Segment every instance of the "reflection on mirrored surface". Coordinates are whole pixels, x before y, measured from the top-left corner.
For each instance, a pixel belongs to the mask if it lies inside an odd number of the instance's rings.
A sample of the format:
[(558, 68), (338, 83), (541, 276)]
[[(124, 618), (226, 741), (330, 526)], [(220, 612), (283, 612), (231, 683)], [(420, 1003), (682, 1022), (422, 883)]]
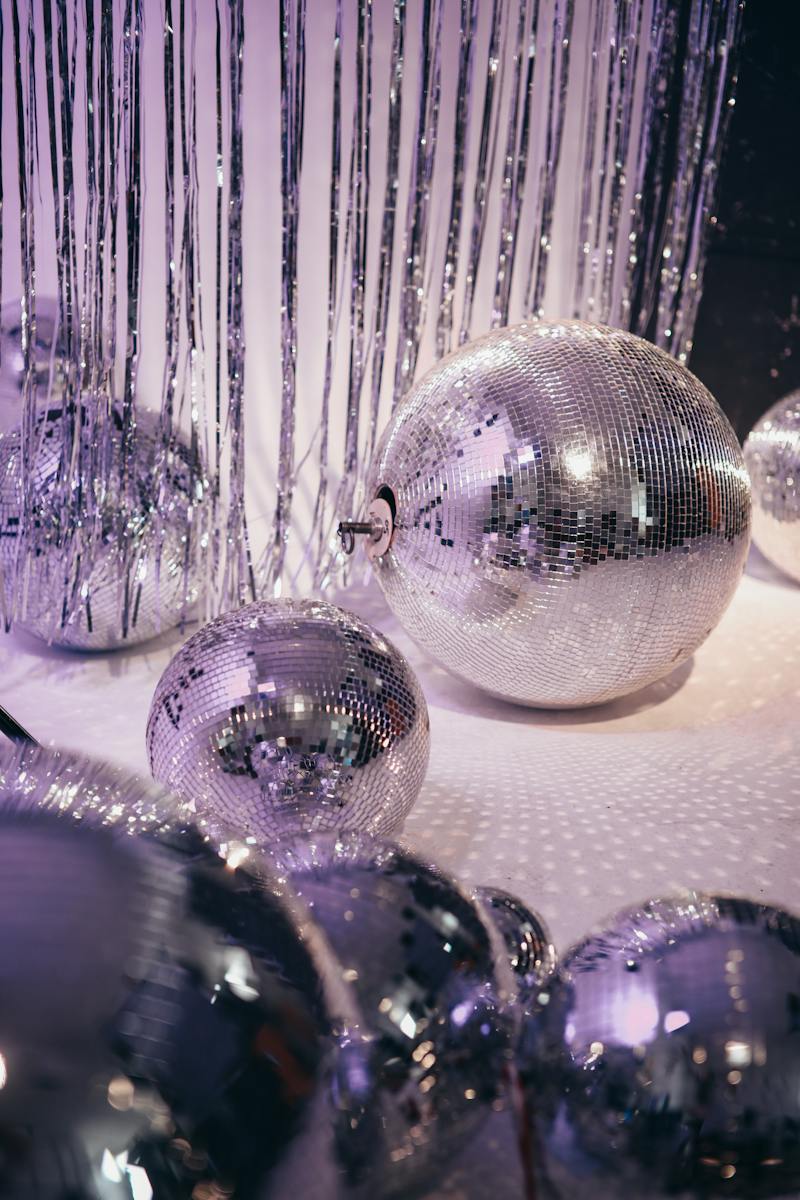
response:
[(419, 793), (428, 763), (429, 721), (425, 698), (414, 673), (394, 646), (377, 630), (346, 610), (318, 601), (281, 600), (255, 603), (218, 617), (192, 636), (177, 653), (160, 678), (151, 704), (147, 734), (148, 753), (154, 777), (194, 803), (197, 813), (212, 812), (267, 844), (280, 836), (341, 828), (360, 828), (379, 835), (398, 829)]
[(489, 333), (443, 359), (412, 388), (388, 425), (371, 467), (369, 492), (390, 509), (395, 530), (388, 550), (374, 559), (376, 577), (398, 619), (427, 652), (454, 674), (501, 698), (545, 708), (599, 704), (637, 690), (669, 674), (703, 642), (725, 611), (741, 576), (749, 542), (750, 490), (738, 440), (716, 400), (682, 365), (646, 341), (625, 332), (576, 321), (534, 321)]
[(570, 1200), (590, 1190), (594, 1200), (722, 1196), (761, 1197), (798, 1196), (800, 1180), (800, 921), (784, 911), (745, 901), (690, 893), (680, 899), (650, 902), (639, 909), (628, 909), (568, 953), (528, 1027), (528, 1043), (535, 1057), (527, 1072), (527, 1094), (533, 1133), (539, 1149), (538, 1186), (542, 1200)]
[(791, 578), (800, 582), (800, 390), (791, 393), (772, 405), (753, 428), (744, 445), (744, 457), (752, 481), (753, 503), (753, 538), (760, 551)]
[(295, 841), (282, 850), (283, 869), (323, 930), (359, 1000), (371, 1051), (361, 1071), (342, 1085), (340, 1136), (349, 1124), (345, 1142), (353, 1177), (365, 1183), (368, 1195), (411, 1195), (414, 1188), (434, 1188), (437, 1179), (475, 1135), (491, 1112), (506, 1105), (506, 1086), (516, 1025), (514, 980), (501, 939), (468, 893), (441, 872), (402, 849), (352, 833)]
[[(159, 487), (157, 464), (162, 449), (158, 416), (144, 411), (137, 416), (131, 464), (124, 463), (122, 444), (123, 408), (115, 403), (106, 414), (103, 403), (87, 396), (63, 411), (60, 402), (40, 414), (34, 426), (30, 510), (26, 520), (25, 462), (20, 424), (0, 436), (0, 556), (7, 613), (13, 613), (15, 627), (56, 645), (78, 650), (102, 651), (141, 643), (185, 620), (201, 593), (201, 573), (189, 550), (189, 531), (204, 496), (189, 443), (177, 437)], [(65, 470), (74, 441), (78, 465)], [(129, 468), (133, 477), (126, 486), (125, 473)]]
[(305, 929), (289, 898), (235, 868), (184, 823), (169, 797), (107, 768), (52, 751), (1, 749), (0, 760), (0, 1193), (11, 1200), (216, 1200), (309, 1195), (309, 1162), (325, 1196), (335, 1195), (326, 1058), (332, 1035), (341, 1038), (347, 1026), (332, 1018), (331, 995), (315, 955), (313, 930)]
[(499, 888), (481, 886), (476, 893), (503, 938), (517, 983), (519, 1002), (525, 1009), (535, 1001), (535, 997), (556, 969), (556, 952), (549, 933), (542, 919), (518, 898)]

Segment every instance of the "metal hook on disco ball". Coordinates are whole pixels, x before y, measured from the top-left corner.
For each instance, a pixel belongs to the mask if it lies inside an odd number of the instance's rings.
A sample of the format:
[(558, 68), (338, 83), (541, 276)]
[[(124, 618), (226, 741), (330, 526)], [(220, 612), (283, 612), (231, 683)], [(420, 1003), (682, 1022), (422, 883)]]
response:
[(337, 532), (344, 553), (349, 556), (355, 551), (355, 536), (364, 536), (368, 539), (364, 548), (371, 561), (387, 553), (394, 537), (395, 527), (396, 505), (393, 494), (389, 488), (382, 488), (369, 504), (368, 511), (368, 520), (362, 521), (350, 520), (340, 522)]

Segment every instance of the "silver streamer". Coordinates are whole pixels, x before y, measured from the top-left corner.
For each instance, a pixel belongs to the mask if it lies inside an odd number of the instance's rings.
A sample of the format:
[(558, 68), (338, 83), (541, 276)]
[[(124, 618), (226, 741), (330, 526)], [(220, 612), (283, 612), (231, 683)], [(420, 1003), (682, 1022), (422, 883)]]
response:
[[(380, 6), (369, 0), (280, 0), (275, 8), (243, 0), (1, 0), (0, 49), (6, 68), (0, 104), (0, 145), (16, 148), (18, 187), (0, 194), (0, 227), (6, 288), (0, 356), (17, 328), (21, 360), (18, 407), (24, 492), (16, 553), (1, 582), (5, 624), (23, 612), (38, 544), (32, 484), (42, 408), (61, 411), (62, 446), (51, 501), (62, 513), (65, 592), (50, 601), (72, 621), (108, 531), (104, 493), (120, 496), (118, 542), (126, 573), (138, 552), (126, 533), (136, 496), (136, 446), (141, 412), (159, 413), (154, 495), (167, 497), (177, 448), (189, 446), (192, 484), (183, 540), (184, 579), (204, 579), (204, 615), (298, 586), (324, 589), (345, 571), (334, 533), (339, 520), (359, 513), (378, 432), (403, 395), (431, 362), (487, 329), (535, 315), (579, 317), (631, 329), (687, 362), (702, 283), (704, 234), (713, 216), (718, 163), (732, 106), (742, 5), (736, 0), (403, 0)], [(273, 275), (279, 319), (250, 332), (260, 343), (245, 376), (245, 314), (268, 311)], [(49, 333), (50, 369), (44, 373), (36, 303), (57, 318)], [(271, 189), (279, 193), (274, 254), (259, 243), (259, 225), (269, 226)], [(96, 411), (94, 437), (81, 435), (81, 397)], [(258, 370), (261, 347), (275, 367), (276, 386)], [(155, 521), (154, 571), (160, 580), (162, 527)], [(119, 631), (130, 626), (132, 595), (123, 597)], [(310, 88), (328, 99), (321, 128)], [(319, 407), (310, 420), (297, 418), (309, 395)], [(263, 115), (264, 132), (243, 116), (251, 109)], [(319, 159), (330, 165), (320, 190)]]

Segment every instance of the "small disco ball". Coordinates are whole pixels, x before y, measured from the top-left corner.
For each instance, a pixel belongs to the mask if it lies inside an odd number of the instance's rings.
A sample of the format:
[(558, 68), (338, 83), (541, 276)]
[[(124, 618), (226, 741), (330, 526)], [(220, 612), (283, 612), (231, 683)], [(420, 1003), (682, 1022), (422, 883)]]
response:
[(85, 488), (99, 497), (99, 530), (87, 553), (72, 553), (72, 563), (66, 561), (75, 536), (74, 519), (60, 483), (63, 444), (68, 434), (67, 415), (60, 406), (42, 412), (35, 427), (33, 510), (29, 527), (21, 537), (23, 494), (21, 431), (18, 427), (0, 437), (0, 561), (8, 611), (13, 605), (16, 626), (56, 646), (85, 651), (100, 651), (140, 643), (181, 622), (200, 596), (200, 577), (188, 538), (193, 507), (203, 499), (193, 489), (190, 446), (179, 441), (168, 460), (163, 494), (153, 481), (158, 444), (158, 418), (149, 412), (138, 415), (133, 467), (135, 476), (133, 504), (120, 496), (121, 444), (121, 407), (115, 404), (107, 418), (112, 428), (104, 434), (107, 456), (96, 443), (96, 408), (88, 400), (79, 407), (81, 452), (87, 457)]
[(751, 478), (753, 495), (753, 538), (759, 550), (772, 562), (793, 579), (800, 581), (800, 388), (773, 405), (755, 426), (744, 444), (744, 459)]
[(538, 1193), (550, 1200), (576, 1200), (590, 1189), (593, 1200), (657, 1200), (661, 1197), (688, 1200), (715, 1195), (765, 1198), (800, 1195), (800, 920), (781, 910), (744, 901), (691, 894), (682, 899), (651, 902), (623, 913), (568, 952), (536, 1015), (530, 1020), (532, 1056), (526, 1075), (534, 1142), (540, 1147)]
[(698, 380), (661, 350), (626, 332), (574, 321), (534, 322), (492, 332), (439, 362), (412, 390), (392, 418), (370, 470), (372, 539), (367, 547), (388, 602), (407, 630), (432, 656), (457, 675), (501, 698), (539, 707), (575, 707), (607, 701), (656, 681), (690, 656), (716, 625), (732, 596), (743, 569), (749, 541), (749, 484), (736, 436), (716, 402)]
[[(0, 310), (0, 430), (4, 431), (21, 422), (25, 374), (25, 358), (22, 340), (21, 300), (7, 302)], [(36, 296), (36, 335), (32, 347), (35, 379), (39, 401), (47, 403), (48, 389), (51, 403), (60, 398), (64, 385), (64, 363), (67, 351), (63, 335), (57, 332), (59, 320), (58, 303), (55, 298)]]
[(556, 969), (556, 954), (550, 935), (542, 919), (516, 897), (501, 889), (490, 887), (477, 888), (476, 894), (501, 935), (507, 950), (511, 967), (516, 979), (519, 1002), (525, 1009), (536, 1003), (535, 998)]
[(198, 812), (212, 811), (263, 843), (286, 835), (351, 826), (382, 835), (398, 828), (414, 803), (425, 775), (429, 751), (429, 721), (424, 695), (410, 667), (387, 639), (353, 614), (318, 601), (280, 600), (253, 604), (219, 617), (194, 634), (177, 653), (161, 677), (152, 702), (147, 729), (148, 753), (153, 777), (194, 803)]
[(367, 1188), (366, 1195), (407, 1195), (422, 1180), (430, 1190), (469, 1140), (479, 1135), (483, 1121), (505, 1103), (517, 1027), (516, 988), (503, 941), (481, 905), (450, 878), (402, 848), (353, 832), (294, 840), (280, 848), (280, 866), (326, 936), (359, 1000), (369, 1054), (340, 1086), (341, 1136), (348, 1149), (351, 1177)]
[(13, 1200), (92, 1200), (249, 1197), (255, 1200), (341, 1195), (333, 1189), (344, 1171), (332, 1152), (329, 1067), (331, 1032), (349, 1013), (339, 1006), (339, 984), (317, 949), (318, 936), (298, 902), (220, 857), (182, 818), (166, 796), (101, 766), (67, 755), (30, 747), (0, 750), (0, 953), (0, 1169), (3, 1196)]

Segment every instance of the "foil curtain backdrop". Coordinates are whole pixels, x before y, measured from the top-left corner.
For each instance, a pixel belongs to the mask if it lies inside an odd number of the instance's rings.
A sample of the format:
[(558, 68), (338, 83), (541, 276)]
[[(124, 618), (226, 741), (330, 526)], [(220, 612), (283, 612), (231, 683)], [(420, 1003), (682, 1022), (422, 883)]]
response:
[[(207, 580), (206, 615), (286, 590), (324, 588), (347, 572), (334, 535), (338, 519), (358, 513), (376, 434), (410, 385), (435, 359), (486, 329), (536, 314), (587, 319), (632, 329), (686, 362), (702, 282), (704, 241), (733, 93), (742, 4), (729, 0), (2, 0), (2, 296), (21, 299), (27, 367), (20, 405), (27, 484), (14, 580), (4, 580), (6, 622), (22, 603), (26, 560), (38, 550), (29, 480), (42, 404), (32, 360), (37, 298), (56, 294), (68, 360), (64, 389), (64, 444), (57, 486), (71, 583), (57, 607), (81, 604), (80, 576), (89, 569), (100, 535), (96, 501), (111, 438), (122, 438), (121, 495), (134, 486), (131, 459), (138, 412), (161, 413), (157, 482), (166, 481), (176, 438), (191, 446), (196, 502), (187, 513), (187, 557)], [(95, 403), (97, 436), (87, 457), (74, 413), (79, 396)]]

